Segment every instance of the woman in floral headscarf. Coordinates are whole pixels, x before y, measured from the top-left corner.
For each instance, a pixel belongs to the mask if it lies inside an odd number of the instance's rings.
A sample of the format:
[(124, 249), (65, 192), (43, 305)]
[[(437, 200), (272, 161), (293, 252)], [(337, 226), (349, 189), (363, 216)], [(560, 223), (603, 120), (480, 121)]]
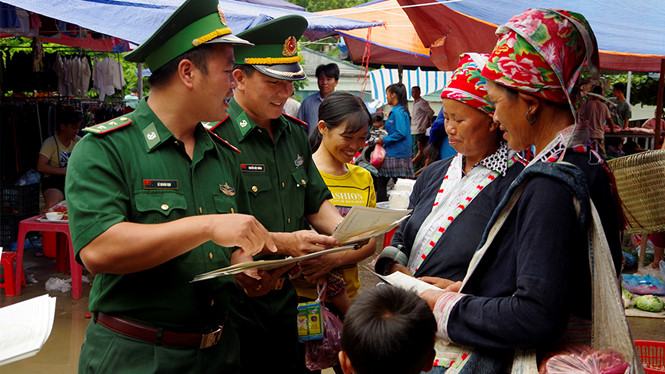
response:
[[(619, 214), (610, 187), (610, 178), (601, 164), (602, 160), (587, 151), (574, 136), (575, 90), (582, 67), (597, 63), (597, 47), (592, 30), (582, 15), (562, 10), (529, 9), (498, 29), (499, 40), (481, 74), (488, 79), (489, 99), (495, 103), (494, 120), (498, 122), (510, 147), (521, 151), (535, 145), (536, 156), (512, 184), (491, 219), (461, 287), (441, 292), (428, 292), (423, 295), (433, 308), (441, 337), (448, 341), (472, 348), (474, 353), (457, 356), (452, 372), (501, 372), (512, 360), (514, 348), (531, 349), (543, 352), (571, 339), (586, 340), (586, 335), (571, 337), (567, 332), (572, 322), (584, 324), (590, 319), (591, 297), (587, 227), (590, 211), (587, 181), (592, 188), (591, 196), (601, 215), (607, 236), (618, 249)], [(556, 162), (562, 159), (577, 166)], [(495, 225), (501, 229), (488, 230)]]
[(426, 168), (418, 178), (410, 197), (409, 209), (413, 210), (411, 216), (400, 227), (393, 238), (391, 247), (387, 247), (379, 257), (377, 269), (384, 273), (400, 271), (424, 278), (428, 282), (442, 286), (464, 279), (467, 268), (480, 239), (479, 235), (489, 220), (494, 209), (512, 181), (524, 167), (517, 155), (502, 140), (498, 126), (492, 119), (494, 107), (487, 97), (486, 82), (480, 73), (487, 60), (488, 54), (468, 53), (462, 55), (450, 83), (441, 94), (445, 115), (445, 128), (451, 145), (459, 152), (456, 156), (435, 162)]

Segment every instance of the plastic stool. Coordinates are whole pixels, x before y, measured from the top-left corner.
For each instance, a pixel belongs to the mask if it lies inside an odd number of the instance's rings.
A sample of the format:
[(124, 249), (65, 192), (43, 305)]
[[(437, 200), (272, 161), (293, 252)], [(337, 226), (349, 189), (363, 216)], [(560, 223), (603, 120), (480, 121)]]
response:
[[(3, 269), (3, 277), (4, 279), (2, 283), (0, 283), (0, 288), (4, 288), (6, 296), (16, 296), (15, 282), (14, 277), (15, 277), (14, 266), (16, 259), (16, 252), (2, 252), (0, 259), (0, 264)], [(22, 279), (22, 282), (25, 286), (25, 279)]]

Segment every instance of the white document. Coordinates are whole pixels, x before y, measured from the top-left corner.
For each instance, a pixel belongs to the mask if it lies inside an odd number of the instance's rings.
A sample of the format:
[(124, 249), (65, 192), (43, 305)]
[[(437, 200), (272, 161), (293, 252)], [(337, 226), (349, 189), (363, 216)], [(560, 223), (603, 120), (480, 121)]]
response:
[(0, 366), (16, 361), (33, 356), (38, 353), (49, 337), (53, 326), (56, 302), (56, 298), (46, 295), (41, 296), (8, 306), (0, 309)]
[(395, 272), (391, 274), (386, 276), (375, 273), (374, 274), (386, 283), (396, 287), (401, 288), (408, 291), (413, 291), (419, 294), (427, 290), (442, 291), (442, 289), (411, 276), (405, 274), (400, 272)]
[(332, 234), (340, 243), (345, 244), (357, 242), (369, 239), (377, 236), (389, 231), (397, 226), (410, 215), (410, 210), (399, 210), (354, 206), (348, 213)]

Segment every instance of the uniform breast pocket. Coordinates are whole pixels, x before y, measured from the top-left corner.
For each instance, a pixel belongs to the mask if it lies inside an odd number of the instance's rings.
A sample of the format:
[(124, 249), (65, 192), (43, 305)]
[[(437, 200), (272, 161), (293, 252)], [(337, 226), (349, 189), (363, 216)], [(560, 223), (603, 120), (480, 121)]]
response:
[(269, 191), (272, 190), (272, 185), (269, 176), (264, 174), (257, 175), (253, 175), (248, 173), (243, 175), (244, 182), (250, 196), (254, 198), (258, 198), (270, 195)]
[(223, 195), (213, 196), (216, 212), (223, 214), (228, 213), (237, 213), (238, 211), (235, 197)]
[(294, 210), (292, 214), (295, 215), (303, 215), (304, 211), (306, 192), (309, 183), (309, 179), (306, 173), (304, 168), (297, 168), (292, 172), (291, 176), (293, 180), (295, 187), (295, 191), (296, 191), (293, 202), (292, 207)]
[(136, 221), (144, 223), (157, 223), (171, 221), (184, 217), (186, 215), (187, 205), (186, 199), (181, 193), (173, 191), (167, 192), (141, 192), (134, 195), (135, 201)]

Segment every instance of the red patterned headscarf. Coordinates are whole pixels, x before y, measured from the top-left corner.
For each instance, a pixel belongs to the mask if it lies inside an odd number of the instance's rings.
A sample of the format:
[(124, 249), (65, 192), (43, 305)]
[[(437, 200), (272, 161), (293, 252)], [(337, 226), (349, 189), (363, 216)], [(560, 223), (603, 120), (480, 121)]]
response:
[(511, 18), (508, 22), (497, 29), (498, 41), (482, 73), (488, 79), (509, 87), (530, 93), (556, 103), (570, 103), (572, 110), (573, 104), (570, 97), (584, 66), (588, 66), (595, 74), (598, 64), (598, 53), (596, 39), (586, 19), (580, 14), (564, 10), (540, 9), (530, 9)]
[(484, 112), (491, 116), (494, 112), (495, 108), (492, 102), (488, 99), (487, 88), (487, 80), (480, 74), (487, 61), (489, 54), (483, 53), (465, 53), (460, 56), (458, 66), (454, 72), (450, 84), (441, 92), (441, 98), (455, 100)]

